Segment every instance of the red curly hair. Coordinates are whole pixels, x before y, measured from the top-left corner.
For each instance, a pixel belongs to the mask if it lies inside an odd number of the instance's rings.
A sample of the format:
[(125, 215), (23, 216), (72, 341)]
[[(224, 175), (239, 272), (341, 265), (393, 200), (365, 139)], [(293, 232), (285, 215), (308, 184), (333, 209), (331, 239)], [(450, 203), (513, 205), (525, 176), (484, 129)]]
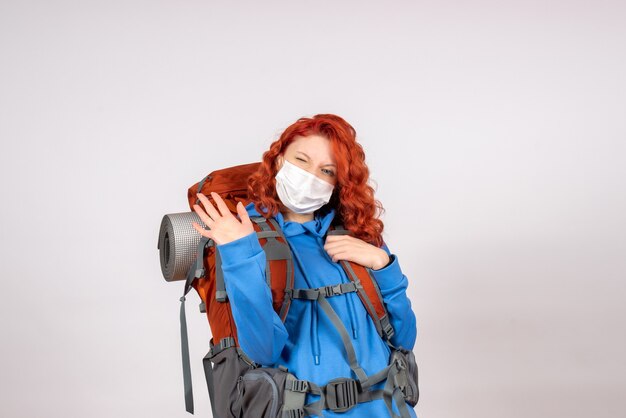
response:
[[(280, 211), (281, 203), (276, 191), (275, 176), (277, 172), (275, 160), (297, 136), (319, 135), (329, 139), (337, 164), (337, 182), (329, 202), (318, 210), (326, 214), (333, 207), (336, 211), (333, 224), (341, 224), (357, 238), (381, 248), (384, 241), (382, 235), (385, 224), (377, 217), (385, 211), (380, 201), (374, 198), (374, 189), (368, 184), (369, 170), (365, 162), (365, 154), (361, 145), (356, 142), (356, 130), (341, 117), (331, 114), (318, 114), (310, 118), (304, 116), (288, 127), (263, 155), (259, 169), (248, 178), (248, 198), (254, 202), (255, 209), (266, 218), (274, 216)], [(261, 210), (263, 205), (267, 212)]]

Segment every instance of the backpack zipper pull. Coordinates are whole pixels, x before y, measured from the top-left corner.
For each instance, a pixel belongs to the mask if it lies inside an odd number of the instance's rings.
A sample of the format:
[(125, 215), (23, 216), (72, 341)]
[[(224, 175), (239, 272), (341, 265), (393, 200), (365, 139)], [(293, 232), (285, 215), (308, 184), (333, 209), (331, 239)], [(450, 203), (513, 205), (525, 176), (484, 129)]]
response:
[(240, 396), (241, 394), (241, 384), (243, 379), (243, 375), (241, 375), (238, 377), (237, 384), (237, 390), (239, 394)]

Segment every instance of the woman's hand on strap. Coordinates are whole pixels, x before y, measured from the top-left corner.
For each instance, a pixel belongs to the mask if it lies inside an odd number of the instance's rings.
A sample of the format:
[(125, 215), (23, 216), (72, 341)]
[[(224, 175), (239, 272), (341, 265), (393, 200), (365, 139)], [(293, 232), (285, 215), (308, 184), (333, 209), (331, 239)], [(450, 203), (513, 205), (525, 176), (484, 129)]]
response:
[(216, 204), (219, 211), (216, 209), (206, 196), (201, 193), (197, 193), (198, 198), (206, 209), (206, 213), (197, 203), (193, 205), (194, 210), (205, 224), (211, 229), (209, 230), (205, 229), (195, 222), (192, 223), (193, 227), (203, 236), (211, 239), (218, 245), (228, 243), (243, 237), (255, 231), (253, 225), (244, 206), (241, 202), (237, 203), (236, 208), (241, 220), (237, 219), (229, 209), (223, 199), (216, 192), (211, 192), (211, 195)]
[(369, 268), (376, 270), (380, 269), (386, 266), (391, 259), (384, 249), (377, 247), (351, 235), (327, 235), (324, 248), (334, 262), (341, 260), (351, 261)]

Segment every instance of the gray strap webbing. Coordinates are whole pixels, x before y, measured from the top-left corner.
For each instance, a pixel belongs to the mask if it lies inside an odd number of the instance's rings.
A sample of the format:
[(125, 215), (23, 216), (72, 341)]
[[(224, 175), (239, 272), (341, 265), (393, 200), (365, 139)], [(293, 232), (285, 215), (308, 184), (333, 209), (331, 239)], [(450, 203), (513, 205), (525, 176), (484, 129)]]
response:
[[(203, 273), (203, 270), (197, 268), (197, 263), (191, 265), (188, 271), (184, 288), (183, 296), (179, 300), (181, 301), (180, 314), (181, 342), (182, 362), (185, 400), (186, 410), (192, 414), (194, 409), (190, 361), (187, 329), (185, 307), (186, 294), (191, 290), (193, 281), (197, 278), (197, 274)], [(197, 252), (197, 259), (203, 260), (204, 256), (204, 249), (209, 239), (203, 236), (199, 242)]]
[[(409, 414), (407, 405), (403, 395), (400, 389), (396, 388), (393, 392), (393, 397), (400, 412), (400, 416), (403, 418), (411, 418), (410, 414)], [(393, 411), (390, 411), (392, 414), (393, 415)]]
[(293, 298), (300, 299), (317, 300), (320, 293), (325, 297), (329, 297), (357, 291), (357, 285), (352, 282), (347, 283), (340, 283), (340, 284), (324, 286), (319, 288), (309, 288), (293, 289), (286, 292)]
[(229, 336), (222, 338), (218, 344), (211, 347), (208, 353), (208, 357), (212, 357), (218, 354), (225, 349), (235, 346), (235, 341), (233, 337)]
[[(283, 256), (286, 261), (286, 274), (285, 289), (292, 289), (294, 285), (295, 276), (293, 264), (293, 258), (290, 246), (279, 225), (274, 217), (269, 218), (270, 223), (274, 226), (275, 232), (278, 232), (279, 236), (283, 239), (284, 251)], [(285, 298), (281, 307), (279, 316), (286, 319), (287, 311), (290, 305), (290, 301)]]
[[(325, 408), (326, 403), (325, 394), (325, 390), (321, 387), (312, 382), (307, 381), (308, 385), (308, 389), (307, 391), (316, 395), (320, 396), (320, 400), (303, 406), (301, 410), (303, 414), (296, 414), (295, 417), (300, 417), (304, 415), (308, 415), (323, 416), (322, 410)], [(286, 418), (286, 414), (290, 413), (290, 411), (286, 411), (282, 416)], [(291, 411), (298, 412), (298, 410), (293, 410)]]
[(215, 251), (215, 259), (216, 267), (215, 265), (216, 285), (216, 291), (215, 295), (217, 301), (222, 302), (226, 302), (228, 299), (225, 287), (224, 277), (222, 267), (221, 257), (220, 252), (216, 246)]
[(393, 411), (392, 404), (392, 398), (394, 399), (399, 410), (402, 418), (410, 418), (410, 416), (401, 388), (396, 386), (394, 383), (399, 372), (395, 362), (391, 364), (395, 367), (390, 368), (386, 383), (383, 389), (383, 398), (386, 404), (392, 418), (399, 418)]
[[(203, 187), (205, 182), (213, 178), (212, 177), (210, 174), (206, 176), (199, 182), (198, 187), (196, 191), (196, 193), (200, 193)], [(195, 204), (199, 205), (201, 203), (200, 199), (196, 196), (196, 199)]]
[(190, 364), (187, 331), (185, 311), (184, 304), (185, 298), (184, 294), (180, 299), (181, 303), (180, 314), (181, 336), (182, 365), (183, 369), (184, 391), (186, 411), (193, 414), (193, 398), (191, 377), (190, 370)]
[(280, 251), (277, 247), (276, 243), (281, 244), (275, 239), (278, 235), (276, 231), (272, 230), (263, 216), (259, 216), (251, 218), (262, 230), (257, 233), (257, 238), (266, 238), (267, 240), (263, 247), (266, 257), (266, 266), (265, 273), (267, 286), (271, 288), (271, 279), (270, 260), (277, 256)]
[(386, 340), (390, 340), (391, 338), (395, 333), (395, 332), (391, 323), (390, 324), (390, 319), (388, 314), (387, 312), (380, 318), (380, 322), (381, 328), (386, 337)]
[(365, 383), (367, 384), (362, 385), (362, 390), (365, 390), (370, 387), (377, 383), (386, 379), (393, 364), (390, 364), (378, 372), (374, 374), (369, 376), (368, 382)]
[(258, 231), (257, 233), (257, 237), (260, 238), (265, 238), (276, 237), (280, 236), (278, 232), (273, 230), (269, 230), (265, 231)]
[(329, 318), (339, 333), (342, 339), (346, 352), (351, 369), (354, 371), (361, 385), (365, 384), (369, 379), (362, 368), (358, 363), (354, 349), (347, 331), (344, 325), (322, 293), (318, 293), (318, 297), (317, 302)]
[(368, 275), (372, 281), (377, 294), (379, 299), (382, 301), (383, 301), (383, 297), (379, 287), (378, 283), (374, 277), (372, 273), (371, 267), (366, 269)]
[(263, 249), (266, 255), (266, 281), (269, 287), (271, 287), (271, 280), (270, 261), (277, 260), (287, 260), (287, 278), (291, 273), (291, 252), (288, 244), (279, 241), (275, 238), (280, 237), (284, 238), (282, 232), (276, 223), (274, 221), (273, 223), (277, 229), (273, 230), (268, 224), (266, 219), (261, 216), (250, 217), (262, 230), (257, 233), (257, 238), (266, 238), (267, 240), (263, 247)]

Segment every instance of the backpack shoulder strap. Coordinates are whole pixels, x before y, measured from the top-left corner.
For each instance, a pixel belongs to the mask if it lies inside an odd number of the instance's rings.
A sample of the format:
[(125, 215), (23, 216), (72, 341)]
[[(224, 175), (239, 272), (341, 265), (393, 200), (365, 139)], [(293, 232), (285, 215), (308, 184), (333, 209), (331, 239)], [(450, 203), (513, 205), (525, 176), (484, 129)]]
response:
[(289, 289), (293, 289), (295, 280), (295, 271), (293, 265), (293, 259), (291, 250), (287, 241), (277, 221), (272, 218), (267, 219), (262, 216), (254, 216), (250, 218), (262, 231), (257, 232), (257, 237), (266, 255), (266, 281), (271, 290), (272, 294), (274, 309), (279, 315), (282, 321), (285, 322), (292, 299), (284, 296), (288, 293)]
[[(389, 316), (381, 293), (377, 283), (375, 279), (368, 268), (357, 263), (341, 260), (340, 262), (349, 279), (357, 285), (357, 293), (374, 323), (377, 331), (380, 336), (390, 344), (390, 339), (394, 334), (394, 330), (389, 320)], [(348, 235), (351, 233), (341, 225), (331, 225), (327, 233), (329, 235)]]

